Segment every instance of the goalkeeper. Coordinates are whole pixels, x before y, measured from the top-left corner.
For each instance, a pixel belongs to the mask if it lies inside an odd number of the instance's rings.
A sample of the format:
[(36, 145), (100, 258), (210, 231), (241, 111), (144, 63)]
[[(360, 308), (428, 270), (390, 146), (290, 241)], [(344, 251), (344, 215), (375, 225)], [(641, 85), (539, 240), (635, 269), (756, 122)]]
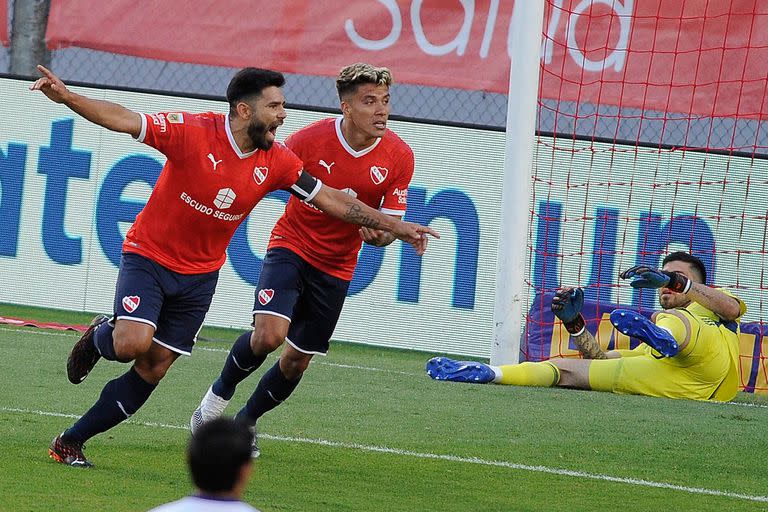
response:
[(559, 290), (552, 299), (551, 310), (563, 323), (579, 349), (583, 359), (554, 358), (543, 362), (527, 362), (497, 367), (471, 361), (456, 361), (443, 357), (432, 358), (427, 364), (427, 372), (433, 379), (463, 382), (489, 382), (525, 386), (554, 386), (660, 397), (723, 401), (733, 400), (739, 388), (738, 357), (739, 333), (739, 318), (747, 311), (744, 302), (729, 293), (706, 286), (706, 270), (701, 260), (685, 252), (674, 252), (664, 258), (661, 271), (641, 264), (620, 274), (621, 279), (630, 279), (632, 288), (658, 288), (661, 311), (654, 313), (649, 320), (635, 311), (616, 309), (610, 315), (611, 324), (619, 331), (644, 342), (634, 349), (603, 351), (591, 333), (587, 331), (584, 319), (580, 312), (583, 304), (583, 291), (579, 288), (564, 288)]

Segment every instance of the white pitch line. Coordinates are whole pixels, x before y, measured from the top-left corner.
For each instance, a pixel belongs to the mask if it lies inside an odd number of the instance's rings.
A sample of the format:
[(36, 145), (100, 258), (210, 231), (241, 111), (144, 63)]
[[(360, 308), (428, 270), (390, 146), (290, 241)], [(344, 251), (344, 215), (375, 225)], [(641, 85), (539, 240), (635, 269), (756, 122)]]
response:
[(380, 372), (410, 376), (415, 377), (423, 377), (425, 374), (415, 374), (408, 372), (378, 368), (344, 364), (334, 363), (320, 362), (322, 361), (314, 362), (313, 360), (313, 364), (348, 369), (363, 370), (365, 371)]
[[(477, 457), (467, 457), (445, 454), (438, 454), (386, 447), (320, 439), (272, 435), (259, 432), (261, 438), (284, 442), (303, 443), (321, 446), (418, 458), (505, 468), (516, 470), (611, 482), (637, 486), (672, 490), (692, 494), (714, 496), (739, 499), (750, 501), (768, 503), (768, 496), (754, 495), (696, 487), (683, 486), (666, 482), (660, 482), (634, 478), (618, 477), (609, 475), (542, 466), (537, 466), (494, 460), (490, 460)], [(29, 414), (77, 419), (78, 415), (63, 413), (5, 407), (0, 407), (0, 411), (12, 413)], [(128, 419), (124, 423), (155, 428), (163, 428), (179, 430), (188, 430), (189, 426), (183, 426), (151, 422), (142, 422)]]
[[(416, 374), (413, 373), (387, 369), (335, 363), (331, 363), (313, 360), (311, 364), (348, 369), (387, 373), (422, 378), (423, 374), (420, 373)], [(768, 404), (745, 402), (718, 402), (706, 401), (705, 403), (716, 405), (731, 405), (744, 407), (761, 408), (768, 409)], [(36, 334), (52, 336), (70, 336), (78, 333), (73, 331), (59, 332), (48, 332), (40, 330)], [(229, 349), (204, 347), (195, 347), (196, 351), (212, 352), (217, 353), (229, 353)], [(18, 332), (18, 329), (13, 329), (0, 327), (0, 331)]]
[[(404, 375), (415, 377), (422, 377), (422, 374), (416, 374), (408, 372), (371, 367), (352, 365), (337, 363), (329, 363), (313, 359), (311, 362), (312, 365), (317, 365), (341, 368), (361, 370), (375, 372), (379, 372)], [(222, 349), (206, 347), (196, 347), (195, 350), (220, 353), (229, 353), (229, 349)]]
[(31, 328), (24, 331), (20, 331), (20, 328), (30, 326), (24, 326), (20, 325), (15, 329), (4, 327), (0, 327), (0, 331), (11, 332), (17, 332), (34, 333), (35, 335), (56, 336), (69, 336), (77, 334), (81, 334), (76, 331), (47, 331), (40, 329), (36, 331), (32, 331)]
[[(412, 373), (371, 367), (322, 362), (313, 360), (311, 364), (316, 364), (324, 366), (336, 367), (350, 369), (355, 369), (376, 372), (380, 372), (412, 376), (420, 376)], [(38, 334), (50, 336), (57, 336), (61, 337), (70, 336), (81, 333), (74, 331), (50, 332), (39, 330), (33, 334)], [(229, 353), (229, 349), (224, 349), (205, 347), (200, 346), (195, 348), (196, 351), (201, 351), (219, 353)], [(0, 327), (0, 331), (11, 332), (19, 332), (19, 330), (10, 328)], [(22, 327), (26, 326), (18, 326)]]
[(714, 405), (730, 405), (746, 407), (757, 408), (768, 408), (768, 404), (757, 403), (747, 402), (721, 402), (707, 401), (707, 403)]

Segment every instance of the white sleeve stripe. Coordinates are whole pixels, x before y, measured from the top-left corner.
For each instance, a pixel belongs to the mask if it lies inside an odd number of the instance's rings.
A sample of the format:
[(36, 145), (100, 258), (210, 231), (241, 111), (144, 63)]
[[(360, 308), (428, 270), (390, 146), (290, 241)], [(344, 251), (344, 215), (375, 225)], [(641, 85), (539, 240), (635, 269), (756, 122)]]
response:
[(380, 211), (383, 213), (396, 216), (403, 217), (406, 212), (404, 211), (406, 210), (398, 210), (385, 208), (381, 208)]
[(318, 178), (312, 191), (308, 191), (301, 188), (296, 184), (292, 185), (291, 190), (302, 197), (302, 200), (307, 202), (312, 200), (318, 193), (322, 186), (322, 182)]
[(139, 134), (135, 139), (136, 141), (141, 142), (143, 143), (146, 136), (147, 126), (146, 116), (144, 113), (140, 113), (141, 119), (141, 129)]

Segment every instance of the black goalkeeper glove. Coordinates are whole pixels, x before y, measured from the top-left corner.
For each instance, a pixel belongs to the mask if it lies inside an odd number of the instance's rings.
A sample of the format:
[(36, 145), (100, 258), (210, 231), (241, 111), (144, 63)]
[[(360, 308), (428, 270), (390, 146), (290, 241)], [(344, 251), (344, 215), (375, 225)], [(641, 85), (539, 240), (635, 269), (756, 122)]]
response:
[(668, 288), (674, 292), (683, 293), (687, 293), (690, 289), (692, 282), (685, 276), (678, 273), (655, 269), (645, 265), (637, 265), (626, 270), (619, 275), (623, 279), (632, 279), (630, 285), (634, 288)]
[(551, 303), (551, 310), (559, 320), (560, 319), (568, 332), (573, 335), (578, 335), (582, 333), (586, 327), (585, 321), (580, 312), (583, 306), (584, 298), (583, 290), (580, 288), (564, 288), (557, 291), (554, 296)]

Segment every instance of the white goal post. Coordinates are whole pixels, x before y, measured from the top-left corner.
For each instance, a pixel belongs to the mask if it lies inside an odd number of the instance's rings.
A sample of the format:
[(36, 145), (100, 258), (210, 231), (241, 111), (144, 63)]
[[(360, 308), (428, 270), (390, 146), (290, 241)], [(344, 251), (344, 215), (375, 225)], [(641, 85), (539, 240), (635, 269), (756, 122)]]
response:
[(509, 37), (509, 49), (511, 60), (506, 129), (505, 161), (504, 170), (493, 322), (493, 337), (490, 360), (493, 365), (518, 363), (525, 315), (524, 308), (527, 304), (527, 290), (525, 283), (527, 248), (529, 205), (532, 187), (531, 174), (533, 159), (540, 63), (540, 53), (544, 15), (544, 0), (515, 0)]

